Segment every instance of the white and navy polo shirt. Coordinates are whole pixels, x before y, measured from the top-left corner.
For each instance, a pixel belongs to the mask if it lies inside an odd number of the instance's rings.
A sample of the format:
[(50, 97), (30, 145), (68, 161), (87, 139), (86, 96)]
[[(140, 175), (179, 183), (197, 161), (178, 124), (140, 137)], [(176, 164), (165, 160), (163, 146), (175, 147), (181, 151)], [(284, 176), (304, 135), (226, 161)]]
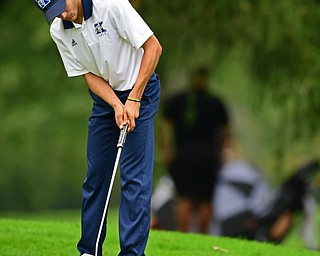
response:
[(90, 72), (105, 79), (111, 86), (115, 90), (122, 91), (130, 89), (134, 86), (138, 75), (143, 54), (143, 49), (141, 47), (149, 37), (153, 35), (152, 31), (132, 6), (128, 0), (82, 0), (84, 11), (84, 20), (81, 25), (55, 18), (50, 29), (50, 33), (58, 48), (66, 70), (69, 77), (78, 76), (83, 75)]

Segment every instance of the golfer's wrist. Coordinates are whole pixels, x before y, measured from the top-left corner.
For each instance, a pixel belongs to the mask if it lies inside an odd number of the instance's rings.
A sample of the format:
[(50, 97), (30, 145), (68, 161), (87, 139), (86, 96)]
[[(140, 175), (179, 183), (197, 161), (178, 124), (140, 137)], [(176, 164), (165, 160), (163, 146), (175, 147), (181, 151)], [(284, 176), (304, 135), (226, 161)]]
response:
[(141, 99), (139, 98), (128, 96), (127, 99), (129, 101), (140, 103), (141, 101)]

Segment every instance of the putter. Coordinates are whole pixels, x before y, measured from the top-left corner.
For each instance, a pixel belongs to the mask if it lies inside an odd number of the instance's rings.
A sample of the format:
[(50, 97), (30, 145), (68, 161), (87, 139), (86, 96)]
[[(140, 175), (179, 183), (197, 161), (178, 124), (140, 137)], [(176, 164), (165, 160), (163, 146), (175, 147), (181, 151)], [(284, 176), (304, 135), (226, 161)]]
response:
[(123, 128), (121, 129), (120, 134), (117, 145), (117, 154), (114, 166), (112, 175), (108, 192), (105, 204), (103, 213), (97, 238), (95, 248), (95, 256), (98, 256), (98, 247), (102, 230), (103, 225), (105, 218), (109, 202), (111, 193), (119, 162), (121, 153), (125, 142), (128, 130), (128, 124), (125, 124)]

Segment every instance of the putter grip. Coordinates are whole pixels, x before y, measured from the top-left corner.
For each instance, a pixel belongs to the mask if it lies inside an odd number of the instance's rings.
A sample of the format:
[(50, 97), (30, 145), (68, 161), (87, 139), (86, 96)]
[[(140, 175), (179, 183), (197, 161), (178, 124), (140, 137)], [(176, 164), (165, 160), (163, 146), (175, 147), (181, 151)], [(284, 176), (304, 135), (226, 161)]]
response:
[(120, 130), (120, 134), (119, 139), (117, 144), (117, 148), (121, 147), (122, 149), (123, 147), (125, 142), (128, 129), (128, 124), (125, 124), (123, 128)]

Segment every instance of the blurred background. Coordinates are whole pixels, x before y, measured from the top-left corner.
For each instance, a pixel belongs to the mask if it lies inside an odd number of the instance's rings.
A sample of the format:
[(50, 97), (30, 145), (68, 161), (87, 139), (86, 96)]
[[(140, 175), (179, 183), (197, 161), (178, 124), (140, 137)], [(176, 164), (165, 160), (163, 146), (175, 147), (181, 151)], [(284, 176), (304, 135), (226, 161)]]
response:
[[(320, 156), (320, 138), (318, 129), (320, 122), (320, 45), (320, 0), (281, 0), (277, 1), (251, 0), (214, 1), (210, 0), (185, 1), (179, 0), (136, 0), (131, 2), (153, 30), (163, 47), (163, 53), (157, 70), (161, 78), (163, 101), (189, 84), (190, 72), (199, 65), (206, 65), (210, 71), (210, 90), (221, 97), (228, 107), (231, 116), (232, 132), (242, 156), (257, 165), (274, 185), (280, 184), (299, 163)], [(0, 4), (0, 22), (2, 29), (0, 40), (0, 193), (0, 212), (36, 211), (66, 209), (79, 209), (81, 202), (81, 188), (86, 172), (86, 147), (87, 123), (92, 103), (83, 78), (68, 78), (55, 45), (49, 35), (49, 28), (44, 17), (31, 1), (14, 1), (2, 0)], [(165, 135), (162, 128), (163, 117), (161, 105), (156, 120), (156, 143), (155, 181), (168, 171), (162, 159), (159, 144)], [(119, 188), (116, 184), (113, 193), (113, 204), (117, 203)]]

